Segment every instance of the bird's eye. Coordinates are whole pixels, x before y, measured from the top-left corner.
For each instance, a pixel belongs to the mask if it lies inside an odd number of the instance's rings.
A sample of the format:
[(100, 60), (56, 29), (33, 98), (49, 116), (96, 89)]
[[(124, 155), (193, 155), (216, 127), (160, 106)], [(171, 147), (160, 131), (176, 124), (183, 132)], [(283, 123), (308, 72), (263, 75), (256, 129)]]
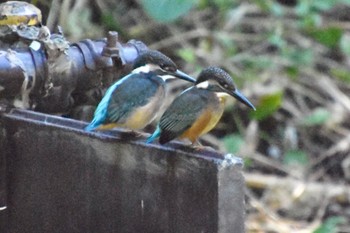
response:
[(166, 71), (173, 72), (174, 70), (174, 68), (170, 66), (164, 65), (160, 65), (161, 69), (165, 70)]

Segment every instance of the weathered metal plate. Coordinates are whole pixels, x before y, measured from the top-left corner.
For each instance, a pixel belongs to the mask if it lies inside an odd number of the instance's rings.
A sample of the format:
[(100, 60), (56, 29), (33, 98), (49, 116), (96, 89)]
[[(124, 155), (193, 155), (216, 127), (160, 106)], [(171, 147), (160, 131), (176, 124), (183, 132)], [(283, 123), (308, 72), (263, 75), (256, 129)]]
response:
[(241, 172), (242, 160), (231, 155), (225, 155), (209, 150), (195, 150), (176, 142), (163, 146), (156, 144), (145, 144), (143, 135), (135, 139), (128, 131), (115, 130), (102, 133), (87, 133), (82, 130), (86, 124), (78, 121), (22, 110), (15, 110), (0, 116), (0, 135), (1, 177), (6, 176), (6, 183), (1, 180), (0, 201), (7, 206), (6, 216), (0, 212), (1, 220), (7, 219), (5, 224), (0, 224), (0, 232), (46, 232), (75, 232), (79, 233), (100, 232), (175, 232), (207, 233), (220, 232), (244, 232), (244, 181)]

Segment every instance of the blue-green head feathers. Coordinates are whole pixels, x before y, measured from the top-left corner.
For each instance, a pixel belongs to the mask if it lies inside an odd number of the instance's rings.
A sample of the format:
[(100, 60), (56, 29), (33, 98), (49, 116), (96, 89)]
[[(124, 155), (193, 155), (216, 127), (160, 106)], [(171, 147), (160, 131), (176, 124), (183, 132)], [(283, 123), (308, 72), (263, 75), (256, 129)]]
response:
[[(254, 106), (236, 87), (231, 76), (226, 72), (220, 68), (216, 67), (209, 67), (205, 69), (199, 74), (199, 75), (197, 80), (195, 84), (197, 87), (201, 86), (210, 91), (219, 92), (224, 92), (232, 96), (247, 106), (255, 110)], [(203, 83), (207, 85), (202, 85)]]
[(147, 50), (138, 56), (135, 61), (133, 67), (133, 69), (143, 66), (147, 64), (152, 64), (157, 65), (161, 68), (167, 71), (174, 72), (178, 69), (176, 65), (170, 58), (158, 51), (154, 50)]
[[(213, 82), (227, 90), (234, 91), (236, 88), (232, 78), (229, 74), (220, 68), (218, 67), (208, 67), (201, 72), (198, 77), (196, 83), (197, 84), (207, 81)], [(218, 91), (221, 90), (220, 88)]]

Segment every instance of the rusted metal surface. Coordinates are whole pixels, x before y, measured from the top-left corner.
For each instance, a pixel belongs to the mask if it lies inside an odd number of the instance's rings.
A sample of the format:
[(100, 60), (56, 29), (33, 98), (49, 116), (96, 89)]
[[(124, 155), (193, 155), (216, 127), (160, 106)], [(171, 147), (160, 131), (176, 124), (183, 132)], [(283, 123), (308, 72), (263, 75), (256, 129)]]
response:
[(96, 93), (90, 91), (96, 89), (103, 89), (109, 86), (124, 73), (130, 71), (130, 66), (139, 54), (143, 51), (148, 49), (146, 45), (139, 41), (132, 40), (123, 44), (118, 41), (117, 32), (109, 32), (107, 39), (95, 40), (86, 39), (74, 44), (70, 45), (61, 34), (51, 34), (48, 31), (48, 38), (43, 41), (33, 41), (26, 46), (16, 47), (1, 45), (0, 52), (0, 102), (23, 109), (30, 109), (42, 112), (67, 114), (80, 105), (89, 104), (91, 96), (98, 102), (102, 92)]
[(7, 220), (0, 232), (36, 232), (71, 232), (83, 233), (96, 232), (194, 232), (220, 232), (244, 232), (244, 181), (241, 172), (242, 160), (231, 155), (224, 155), (211, 150), (201, 149), (193, 149), (178, 142), (173, 142), (163, 146), (156, 144), (144, 144), (146, 135), (135, 136), (132, 132), (120, 130), (96, 133), (87, 133), (82, 130), (86, 124), (82, 122), (23, 110), (13, 110), (9, 113), (0, 115), (0, 148), (1, 162), (6, 161), (6, 186), (1, 188), (0, 194), (4, 195), (4, 188), (7, 194), (5, 198), (0, 196), (0, 200), (6, 200), (7, 209), (1, 217)]

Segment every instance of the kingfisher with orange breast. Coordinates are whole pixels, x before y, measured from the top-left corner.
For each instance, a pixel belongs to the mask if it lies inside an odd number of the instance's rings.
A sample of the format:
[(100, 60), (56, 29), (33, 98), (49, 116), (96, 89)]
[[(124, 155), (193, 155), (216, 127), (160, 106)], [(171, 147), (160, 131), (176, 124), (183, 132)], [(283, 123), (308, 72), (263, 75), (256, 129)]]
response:
[(217, 67), (210, 67), (205, 69), (200, 73), (194, 86), (187, 89), (180, 94), (171, 104), (162, 115), (155, 131), (147, 140), (149, 144), (157, 138), (159, 138), (159, 143), (164, 144), (176, 138), (187, 138), (194, 144), (201, 135), (205, 134), (214, 128), (222, 116), (227, 96), (232, 96), (255, 111), (255, 108), (251, 102), (237, 89), (230, 75), (223, 70)]

